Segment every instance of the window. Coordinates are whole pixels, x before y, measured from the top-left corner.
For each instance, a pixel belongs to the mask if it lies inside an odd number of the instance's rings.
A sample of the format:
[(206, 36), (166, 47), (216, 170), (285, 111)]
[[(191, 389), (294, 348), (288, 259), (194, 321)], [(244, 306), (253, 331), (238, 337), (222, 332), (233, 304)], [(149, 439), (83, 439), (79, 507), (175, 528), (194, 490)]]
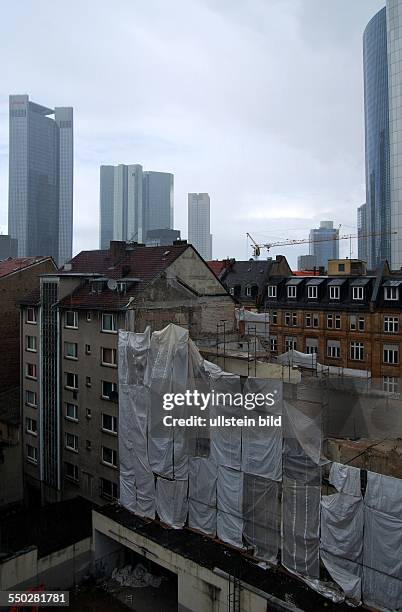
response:
[(277, 311), (272, 311), (270, 314), (270, 323), (273, 325), (277, 325), (278, 315)]
[(247, 297), (250, 297), (251, 295), (251, 286), (249, 285), (246, 286), (246, 290), (245, 292)]
[(105, 399), (112, 399), (113, 395), (117, 393), (117, 384), (112, 382), (106, 381), (102, 381), (102, 397)]
[(104, 446), (102, 446), (102, 462), (107, 465), (114, 467), (117, 467), (117, 451)]
[(315, 313), (306, 313), (305, 316), (305, 327), (311, 327), (318, 328), (319, 326), (319, 315)]
[(316, 338), (306, 338), (306, 353), (309, 354), (317, 354), (318, 350), (318, 339)]
[(229, 290), (230, 295), (233, 296), (234, 296), (234, 287), (231, 287)]
[(341, 329), (341, 315), (339, 314), (328, 314), (327, 317), (327, 328), (332, 329)]
[(111, 433), (117, 433), (117, 417), (104, 413), (102, 413), (102, 430)]
[(350, 345), (350, 359), (353, 360), (357, 360), (362, 361), (364, 358), (364, 346), (362, 342), (351, 342)]
[(101, 359), (102, 365), (111, 366), (116, 367), (117, 363), (117, 353), (116, 349), (112, 348), (106, 348), (102, 347), (101, 350)]
[(345, 270), (345, 264), (341, 263), (339, 263), (338, 266), (338, 272), (344, 272)]
[(86, 317), (87, 322), (90, 322), (92, 318), (91, 313), (92, 312), (88, 311), (87, 310)]
[(37, 378), (37, 368), (36, 364), (28, 363), (26, 363), (26, 377), (32, 379), (36, 380)]
[(68, 342), (64, 342), (64, 355), (66, 359), (72, 359), (76, 360), (78, 357), (78, 347), (77, 343)]
[(31, 324), (36, 324), (37, 322), (36, 309), (32, 307), (28, 307), (26, 311), (26, 320), (25, 318), (26, 323)]
[(384, 332), (391, 333), (398, 333), (399, 329), (399, 317), (397, 316), (384, 316)]
[(319, 326), (319, 315), (315, 313), (313, 313), (312, 318), (312, 323), (314, 328), (318, 328)]
[(70, 403), (66, 403), (65, 406), (65, 413), (66, 419), (74, 421), (78, 421), (78, 406), (74, 404)]
[(292, 350), (296, 350), (297, 340), (295, 337), (285, 337), (285, 352)]
[(26, 420), (26, 432), (29, 434), (37, 436), (37, 422), (36, 420), (29, 417), (27, 417)]
[(294, 312), (292, 314), (292, 326), (297, 326), (297, 314), (298, 313)]
[(65, 372), (65, 386), (66, 388), (75, 390), (78, 389), (78, 375), (73, 373)]
[(340, 298), (340, 287), (338, 286), (330, 286), (329, 289), (329, 296), (330, 300), (339, 300)]
[(86, 376), (86, 385), (87, 387), (91, 387), (91, 378), (90, 376)]
[(107, 499), (117, 499), (117, 484), (106, 479), (102, 478), (100, 480), (100, 486), (101, 496)]
[(289, 285), (287, 288), (287, 297), (290, 298), (296, 298), (297, 294), (297, 287), (294, 285)]
[(340, 358), (340, 341), (336, 340), (328, 340), (327, 345), (327, 357), (330, 358)]
[(32, 463), (37, 464), (38, 460), (38, 452), (37, 448), (30, 445), (26, 445), (27, 460)]
[(74, 434), (69, 433), (65, 433), (65, 448), (72, 451), (77, 452), (78, 452), (78, 436)]
[(318, 295), (318, 287), (316, 286), (308, 286), (308, 299), (317, 299)]
[(390, 376), (384, 376), (383, 379), (383, 390), (388, 393), (395, 394), (399, 394), (399, 378)]
[(37, 408), (37, 397), (36, 392), (30, 390), (26, 390), (25, 395), (25, 399), (26, 405)]
[(273, 285), (275, 286), (268, 286), (268, 297), (271, 298), (276, 298), (277, 296), (277, 286)]
[(350, 320), (349, 318), (350, 324), (350, 330), (355, 331), (364, 331), (365, 329), (365, 320), (364, 316), (350, 315)]
[(27, 335), (26, 338), (26, 350), (32, 352), (36, 352), (37, 350), (37, 340), (35, 336)]
[(91, 346), (88, 344), (86, 344), (85, 347), (85, 353), (86, 355), (90, 355), (91, 353)]
[(271, 336), (270, 339), (270, 348), (271, 352), (277, 352), (277, 337), (275, 336)]
[(386, 343), (383, 347), (383, 360), (384, 364), (395, 365), (399, 363), (399, 345), (387, 344)]
[(291, 324), (291, 314), (290, 312), (286, 312), (285, 315), (285, 324), (286, 326), (290, 326)]
[(364, 294), (364, 288), (359, 286), (355, 287), (352, 287), (352, 299), (355, 300), (363, 300)]
[(72, 481), (77, 482), (79, 481), (79, 470), (78, 466), (68, 462), (65, 462), (64, 467), (65, 465), (64, 474), (65, 478)]
[(399, 299), (399, 291), (398, 287), (384, 287), (384, 299), (387, 300), (391, 301), (395, 301)]
[(65, 327), (68, 328), (77, 329), (78, 327), (78, 313), (75, 311), (66, 311), (65, 316)]
[(305, 316), (305, 326), (308, 327), (312, 327), (312, 314), (310, 313), (306, 313)]
[(105, 332), (112, 333), (116, 333), (117, 329), (116, 322), (116, 316), (113, 314), (109, 314), (103, 313), (102, 316), (102, 331)]

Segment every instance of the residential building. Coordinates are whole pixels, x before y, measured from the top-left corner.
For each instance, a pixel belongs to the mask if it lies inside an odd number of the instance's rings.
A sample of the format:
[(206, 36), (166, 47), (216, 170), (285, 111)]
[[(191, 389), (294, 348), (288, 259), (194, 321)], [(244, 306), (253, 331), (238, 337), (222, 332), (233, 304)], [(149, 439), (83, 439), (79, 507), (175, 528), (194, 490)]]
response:
[(145, 233), (143, 206), (143, 173), (142, 166), (138, 164), (130, 165), (119, 164), (118, 166), (100, 166), (100, 249), (108, 249), (111, 240), (130, 240), (141, 242), (145, 239)]
[(69, 107), (48, 108), (30, 101), (28, 95), (11, 95), (9, 102), (9, 232), (12, 238), (18, 240), (18, 257), (39, 256), (51, 256), (59, 266), (70, 259), (72, 254), (73, 216), (73, 109)]
[(18, 243), (17, 239), (12, 238), (8, 235), (0, 235), (0, 260), (6, 259), (10, 257), (15, 258), (18, 256)]
[(329, 259), (337, 259), (339, 256), (339, 240), (338, 242), (339, 231), (333, 227), (333, 221), (320, 221), (320, 228), (311, 229), (309, 237), (310, 243), (309, 245), (310, 255), (315, 256), (316, 262), (316, 266), (324, 268), (326, 271)]
[(147, 235), (146, 242), (146, 246), (167, 246), (173, 244), (177, 240), (181, 240), (181, 235), (179, 230), (171, 229), (157, 229), (153, 230), (148, 230)]
[(302, 255), (298, 256), (298, 271), (313, 270), (318, 267), (317, 266), (317, 260), (315, 255)]
[[(161, 329), (169, 323), (176, 323), (189, 329), (192, 338), (216, 338), (217, 323), (224, 318), (228, 333), (234, 329), (234, 301), (221, 283), (191, 245), (183, 243), (170, 246), (148, 247), (112, 240), (109, 250), (85, 251), (75, 257), (59, 271), (41, 276), (41, 289), (21, 301), (23, 326), (22, 333), (22, 348), (24, 376), (22, 418), (38, 421), (38, 432), (34, 440), (31, 433), (23, 432), (25, 486), (30, 495), (40, 492), (43, 501), (52, 501), (79, 494), (98, 503), (117, 497), (118, 477), (117, 463), (118, 375), (118, 330), (144, 331), (148, 325), (153, 330)], [(36, 324), (32, 325), (26, 317), (35, 316)]]
[[(0, 362), (0, 506), (13, 504), (22, 499), (21, 432), (21, 427), (25, 422), (21, 422), (20, 413), (20, 332), (22, 323), (20, 319), (20, 311), (18, 307), (18, 302), (26, 293), (30, 293), (39, 287), (39, 276), (44, 273), (51, 272), (57, 269), (51, 258), (31, 258), (7, 259), (0, 262), (0, 335), (2, 343), (2, 358)], [(27, 327), (33, 327), (36, 323), (32, 311), (26, 311)]]
[(367, 243), (368, 245), (367, 238), (368, 238), (367, 233), (368, 232), (367, 225), (367, 206), (368, 205), (364, 204), (357, 208), (357, 222), (358, 244), (358, 258), (363, 261), (368, 262)]
[(210, 198), (208, 193), (188, 193), (188, 241), (194, 246), (204, 259), (208, 261), (212, 259), (212, 236), (210, 232)]
[(173, 229), (174, 215), (174, 178), (173, 174), (161, 172), (148, 171), (144, 171), (143, 176), (143, 190), (144, 208), (146, 219), (145, 223), (146, 231), (160, 229)]
[[(219, 274), (220, 279), (234, 299), (245, 307), (250, 308), (256, 308), (259, 304), (260, 296), (264, 296), (264, 288), (269, 277), (276, 277), (291, 276), (292, 272), (285, 257), (283, 256), (277, 256), (275, 260), (271, 258), (264, 260), (257, 260), (251, 259), (247, 261), (237, 261), (234, 259), (224, 260), (224, 265)], [(211, 269), (216, 268), (216, 262), (209, 262)]]

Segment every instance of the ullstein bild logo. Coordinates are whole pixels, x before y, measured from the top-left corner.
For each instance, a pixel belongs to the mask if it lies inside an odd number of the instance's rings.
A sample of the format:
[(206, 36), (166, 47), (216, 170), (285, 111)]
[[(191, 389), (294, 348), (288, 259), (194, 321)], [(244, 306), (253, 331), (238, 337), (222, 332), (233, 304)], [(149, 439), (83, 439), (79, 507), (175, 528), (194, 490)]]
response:
[(206, 418), (204, 414), (176, 417), (170, 414), (163, 417), (163, 424), (167, 427), (219, 427), (281, 427), (281, 416), (265, 414), (236, 416), (221, 415), (217, 414), (219, 407), (231, 407), (251, 411), (255, 410), (259, 412), (267, 408), (272, 408), (276, 402), (277, 391), (265, 394), (261, 393), (225, 393), (212, 391), (207, 393), (203, 393), (196, 390), (188, 390), (184, 393), (164, 393), (163, 398), (163, 409), (170, 412), (176, 408), (197, 409), (202, 413), (209, 408), (214, 408), (215, 416)]

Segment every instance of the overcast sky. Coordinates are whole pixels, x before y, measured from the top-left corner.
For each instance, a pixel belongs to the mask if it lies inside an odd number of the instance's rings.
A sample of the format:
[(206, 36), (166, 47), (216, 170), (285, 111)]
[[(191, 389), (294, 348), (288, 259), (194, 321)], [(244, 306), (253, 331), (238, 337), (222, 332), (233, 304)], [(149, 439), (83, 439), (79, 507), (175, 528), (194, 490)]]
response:
[[(32, 100), (47, 106), (74, 106), (75, 118), (74, 251), (98, 247), (99, 164), (141, 163), (145, 169), (172, 172), (175, 176), (175, 226), (187, 237), (187, 192), (210, 192), (214, 258), (250, 256), (245, 235), (248, 230), (258, 241), (308, 237), (308, 230), (322, 219), (333, 219), (343, 233), (356, 232), (356, 207), (365, 201), (362, 59), (362, 33), (370, 17), (385, 4), (383, 0), (117, 0), (76, 0), (66, 1), (23, 0), (2, 3), (0, 24), (1, 56), (0, 103), (0, 226), (6, 231), (8, 190), (8, 94), (28, 93)], [(298, 254), (308, 251), (308, 246), (273, 249), (271, 255), (284, 252), (294, 266)], [(341, 241), (342, 253), (349, 254), (349, 241)]]

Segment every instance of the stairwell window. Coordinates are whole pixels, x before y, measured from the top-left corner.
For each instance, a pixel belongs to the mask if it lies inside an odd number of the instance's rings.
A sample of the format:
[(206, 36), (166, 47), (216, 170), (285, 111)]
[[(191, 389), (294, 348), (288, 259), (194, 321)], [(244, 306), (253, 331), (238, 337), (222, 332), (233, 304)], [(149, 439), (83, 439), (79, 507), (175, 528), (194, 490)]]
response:
[(102, 332), (111, 333), (117, 333), (117, 329), (116, 316), (115, 314), (106, 313), (102, 313)]

